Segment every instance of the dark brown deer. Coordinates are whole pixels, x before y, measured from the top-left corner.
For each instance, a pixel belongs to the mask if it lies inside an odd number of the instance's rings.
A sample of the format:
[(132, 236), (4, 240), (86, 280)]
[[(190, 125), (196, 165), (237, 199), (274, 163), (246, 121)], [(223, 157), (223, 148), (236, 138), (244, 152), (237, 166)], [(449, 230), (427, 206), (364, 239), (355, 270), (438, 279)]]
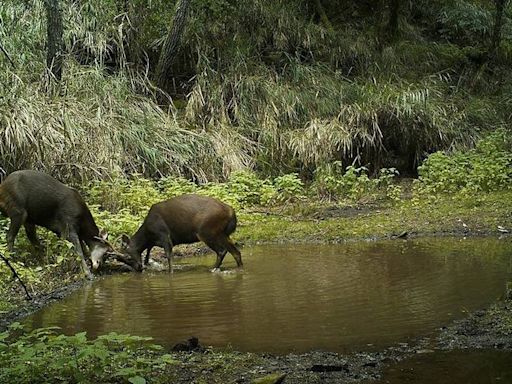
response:
[(136, 233), (130, 238), (123, 234), (123, 253), (127, 257), (127, 261), (136, 271), (142, 271), (143, 267), (142, 258), (142, 252), (146, 249), (145, 263), (148, 262), (151, 250), (155, 246), (163, 247), (171, 272), (172, 270), (172, 247), (179, 244), (187, 244), (202, 241), (208, 245), (217, 255), (214, 271), (219, 268), (227, 252), (231, 253), (236, 260), (238, 268), (242, 268), (243, 266), (240, 252), (229, 237), (236, 229), (237, 219), (233, 208), (214, 198), (191, 194), (187, 194), (155, 204), (151, 207), (143, 223)]
[(24, 226), (28, 239), (36, 248), (41, 249), (41, 245), (36, 233), (36, 225), (44, 227), (71, 242), (77, 254), (81, 257), (83, 269), (88, 278), (92, 278), (92, 274), (86, 263), (82, 243), (86, 244), (89, 250), (93, 269), (97, 270), (102, 263), (105, 253), (114, 251), (106, 240), (106, 234), (100, 234), (89, 209), (78, 192), (44, 173), (32, 170), (21, 170), (9, 174), (0, 185), (0, 211), (11, 219), (7, 235), (7, 242), (9, 251), (14, 253), (14, 242), (21, 226)]

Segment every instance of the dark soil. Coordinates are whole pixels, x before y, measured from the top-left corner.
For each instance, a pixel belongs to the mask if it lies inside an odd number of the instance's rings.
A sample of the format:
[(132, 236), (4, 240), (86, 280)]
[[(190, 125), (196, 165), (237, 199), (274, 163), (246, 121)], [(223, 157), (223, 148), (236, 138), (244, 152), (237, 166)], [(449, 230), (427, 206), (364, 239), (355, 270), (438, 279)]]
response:
[(473, 348), (471, 349), (497, 349), (512, 350), (512, 299), (506, 299), (493, 304), (490, 308), (469, 314), (467, 318), (457, 321), (441, 330), (440, 334), (437, 339), (438, 348), (445, 350)]
[(323, 220), (333, 218), (347, 218), (356, 217), (360, 215), (367, 214), (373, 212), (378, 211), (381, 207), (377, 205), (361, 204), (362, 205), (348, 206), (332, 206), (326, 207), (316, 211), (311, 217), (311, 218), (319, 220)]

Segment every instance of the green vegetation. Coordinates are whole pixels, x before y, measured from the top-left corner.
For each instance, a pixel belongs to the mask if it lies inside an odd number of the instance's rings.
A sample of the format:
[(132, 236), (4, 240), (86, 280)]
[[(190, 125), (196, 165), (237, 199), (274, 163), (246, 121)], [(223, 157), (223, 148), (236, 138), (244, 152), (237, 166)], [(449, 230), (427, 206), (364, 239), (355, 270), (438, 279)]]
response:
[(493, 191), (510, 187), (512, 176), (512, 139), (505, 130), (498, 130), (478, 143), (474, 149), (465, 152), (457, 151), (450, 156), (441, 152), (432, 154), (419, 168), (420, 189), (427, 194), (442, 192), (454, 192), (461, 191), (469, 193), (475, 193)]
[[(367, 238), (386, 238), (405, 231), (418, 234), (495, 234), (499, 225), (511, 231), (512, 171), (512, 6), (510, 1), (454, 0), (417, 1), (191, 0), (183, 37), (164, 85), (157, 80), (158, 58), (178, 1), (59, 0), (63, 19), (62, 50), (55, 59), (62, 59), (62, 77), (48, 65), (46, 0), (4, 0), (0, 7), (0, 170), (8, 173), (21, 168), (38, 168), (78, 188), (86, 199), (99, 226), (108, 230), (115, 245), (120, 234), (135, 232), (152, 203), (184, 193), (198, 193), (219, 198), (236, 208), (239, 226), (234, 238), (241, 243), (289, 241), (337, 242)], [(55, 377), (73, 377), (74, 382), (94, 381), (143, 383), (143, 371), (172, 376), (174, 370), (192, 363), (150, 348), (141, 353), (136, 344), (145, 340), (110, 334), (88, 342), (83, 334), (59, 337), (50, 329), (27, 334), (15, 328), (0, 334), (0, 381), (38, 382), (50, 371)], [(46, 249), (42, 255), (35, 255), (23, 233), (17, 238), (18, 255), (8, 255), (5, 242), (8, 220), (0, 216), (0, 252), (9, 257), (32, 293), (46, 293), (81, 278), (79, 262), (67, 243), (40, 229)], [(0, 262), (0, 315), (22, 303), (22, 292), (6, 266)], [(231, 369), (217, 354), (217, 369)], [(234, 353), (228, 357), (243, 365)]]
[[(113, 333), (100, 337), (92, 342), (88, 342), (84, 333), (79, 333), (73, 336), (57, 335), (54, 329), (49, 328), (36, 330), (30, 333), (23, 333), (23, 327), (16, 323), (10, 326), (9, 330), (0, 334), (0, 359), (2, 367), (0, 378), (3, 382), (19, 381), (24, 383), (39, 382), (44, 382), (50, 378), (60, 378), (73, 382), (103, 382), (112, 380), (114, 382), (125, 379), (132, 383), (144, 383), (143, 379), (138, 374), (145, 368), (157, 369), (164, 364), (172, 364), (174, 360), (168, 355), (164, 355), (156, 359), (149, 359), (139, 355), (142, 342), (148, 339), (138, 337), (117, 335)], [(14, 334), (20, 330), (22, 334), (14, 339)], [(130, 360), (134, 362), (129, 366), (125, 365)], [(111, 370), (104, 368), (108, 365)]]
[[(262, 1), (191, 0), (189, 17), (166, 89), (160, 89), (155, 82), (159, 51), (174, 11), (175, 0), (141, 1), (60, 0), (63, 20), (63, 74), (59, 82), (45, 71), (46, 14), (43, 0), (20, 1), (6, 0), (0, 9), (0, 42), (14, 65), (2, 55), (0, 61), (0, 83), (3, 89), (0, 107), (1, 166), (8, 171), (34, 167), (78, 184), (87, 180), (113, 178), (139, 173), (145, 177), (180, 176), (200, 182), (225, 179), (238, 170), (253, 170), (262, 178), (297, 172), (303, 180), (311, 180), (316, 169), (338, 161), (368, 168), (371, 175), (382, 167), (395, 168), (402, 174), (413, 174), (421, 159), (433, 151), (470, 148), (481, 134), (510, 126), (512, 37), (510, 2), (505, 8), (497, 52), (488, 54), (493, 38), (495, 10), (491, 1), (419, 1), (411, 3), (400, 1), (396, 21), (389, 1), (376, 2), (283, 0), (270, 2)], [(390, 27), (393, 36), (386, 37)]]
[(199, 383), (222, 383), (236, 372), (239, 376), (250, 366), (256, 364), (258, 359), (256, 355), (225, 352), (198, 354), (180, 353), (167, 351), (161, 346), (150, 343), (151, 338), (146, 338), (110, 333), (88, 341), (84, 332), (69, 336), (58, 334), (56, 328), (47, 328), (26, 332), (20, 324), (14, 322), (8, 330), (0, 333), (0, 378), (1, 382), (36, 383), (56, 382), (85, 383), (130, 383), (134, 384), (178, 382), (183, 376), (183, 371), (188, 371), (190, 379), (197, 378)]

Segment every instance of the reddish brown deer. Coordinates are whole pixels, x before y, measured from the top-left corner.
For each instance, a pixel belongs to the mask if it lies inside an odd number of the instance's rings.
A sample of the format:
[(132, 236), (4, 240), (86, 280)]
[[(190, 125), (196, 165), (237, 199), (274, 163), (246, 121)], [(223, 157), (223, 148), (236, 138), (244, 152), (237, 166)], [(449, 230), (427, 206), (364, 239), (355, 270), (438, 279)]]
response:
[(155, 246), (163, 247), (170, 268), (172, 272), (172, 247), (179, 244), (187, 244), (202, 241), (208, 245), (217, 255), (217, 259), (213, 269), (219, 268), (227, 252), (231, 253), (236, 261), (238, 268), (242, 268), (243, 266), (240, 252), (229, 237), (236, 230), (237, 218), (232, 207), (214, 198), (191, 194), (187, 194), (155, 204), (151, 207), (143, 223), (135, 234), (130, 238), (123, 234), (123, 252), (128, 258), (127, 262), (137, 271), (143, 271), (142, 252), (146, 249), (145, 263), (148, 262), (151, 250)]
[(106, 240), (106, 234), (100, 233), (86, 204), (78, 192), (44, 173), (32, 170), (21, 170), (9, 174), (0, 185), (0, 211), (11, 219), (7, 235), (7, 242), (9, 251), (14, 253), (14, 242), (21, 226), (24, 226), (28, 239), (36, 248), (41, 249), (41, 245), (36, 233), (36, 225), (46, 228), (71, 242), (77, 254), (81, 257), (83, 269), (89, 279), (93, 277), (87, 265), (82, 244), (85, 243), (89, 249), (93, 269), (97, 270), (102, 263), (105, 253), (114, 251)]

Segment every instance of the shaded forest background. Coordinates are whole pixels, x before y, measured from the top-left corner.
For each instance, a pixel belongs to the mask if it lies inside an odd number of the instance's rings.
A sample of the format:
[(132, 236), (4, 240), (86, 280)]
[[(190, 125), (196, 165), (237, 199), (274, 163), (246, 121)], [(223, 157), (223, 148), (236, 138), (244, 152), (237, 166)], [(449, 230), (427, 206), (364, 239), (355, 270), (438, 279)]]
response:
[(147, 177), (181, 176), (200, 182), (226, 179), (234, 170), (249, 169), (264, 177), (296, 172), (305, 180), (311, 179), (318, 168), (339, 164), (367, 167), (372, 172), (384, 167), (394, 167), (403, 175), (415, 175), (421, 162), (434, 151), (470, 148), (484, 135), (499, 129), (509, 133), (512, 117), (512, 8), (509, 0), (360, 1), (330, 0), (150, 0), (4, 0), (0, 6), (0, 165), (7, 173), (20, 168), (37, 168), (69, 181), (80, 182), (139, 173)]

